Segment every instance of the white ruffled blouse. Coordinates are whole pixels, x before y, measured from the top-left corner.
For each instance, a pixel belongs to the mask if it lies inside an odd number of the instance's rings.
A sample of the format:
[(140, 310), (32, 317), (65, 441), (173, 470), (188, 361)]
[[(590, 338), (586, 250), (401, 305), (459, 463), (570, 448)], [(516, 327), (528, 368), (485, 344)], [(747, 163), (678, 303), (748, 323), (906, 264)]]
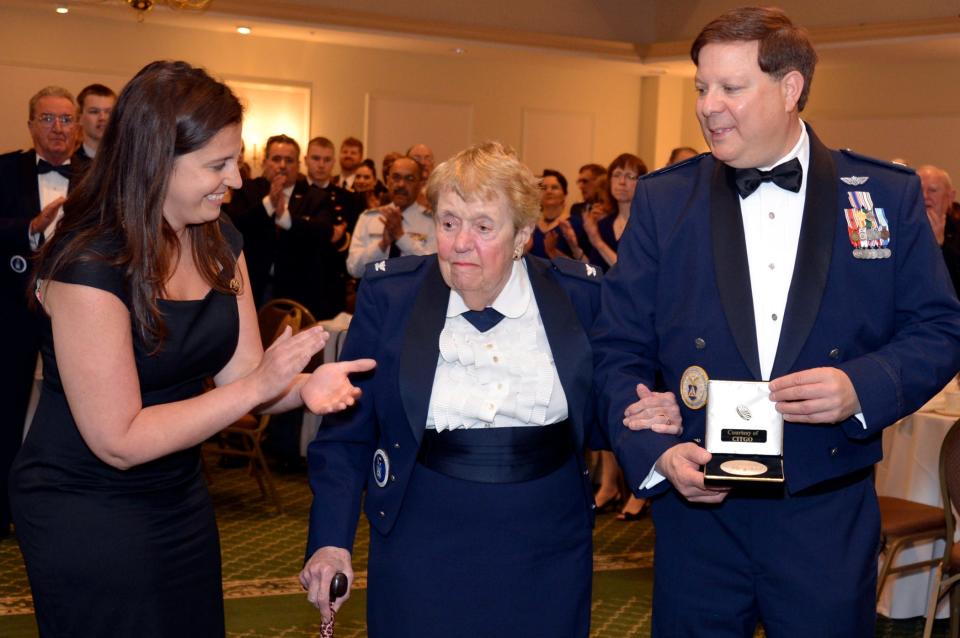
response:
[(560, 422), (568, 417), (568, 407), (529, 279), (525, 261), (514, 261), (510, 279), (491, 306), (505, 316), (498, 324), (483, 334), (461, 315), (469, 309), (457, 291), (451, 290), (444, 327), (439, 338), (439, 354), (427, 418), (426, 428), (442, 431), (448, 429), (467, 428), (539, 426)]

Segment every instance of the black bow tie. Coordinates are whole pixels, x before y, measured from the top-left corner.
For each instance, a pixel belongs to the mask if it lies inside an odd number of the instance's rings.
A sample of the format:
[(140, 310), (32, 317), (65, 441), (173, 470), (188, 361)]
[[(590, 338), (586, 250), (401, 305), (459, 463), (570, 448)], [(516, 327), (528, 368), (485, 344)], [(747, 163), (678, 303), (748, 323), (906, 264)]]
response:
[(768, 172), (754, 168), (742, 169), (736, 169), (735, 174), (736, 187), (741, 197), (746, 198), (759, 188), (761, 182), (771, 181), (781, 188), (794, 192), (799, 192), (802, 181), (803, 170), (798, 158), (794, 159), (776, 166)]
[(484, 333), (499, 323), (505, 316), (492, 307), (488, 307), (481, 311), (469, 310), (462, 313), (462, 316), (470, 322), (479, 332)]
[(42, 175), (51, 172), (56, 172), (70, 180), (72, 171), (70, 165), (66, 164), (55, 166), (43, 159), (39, 159), (37, 165), (37, 171), (39, 175)]

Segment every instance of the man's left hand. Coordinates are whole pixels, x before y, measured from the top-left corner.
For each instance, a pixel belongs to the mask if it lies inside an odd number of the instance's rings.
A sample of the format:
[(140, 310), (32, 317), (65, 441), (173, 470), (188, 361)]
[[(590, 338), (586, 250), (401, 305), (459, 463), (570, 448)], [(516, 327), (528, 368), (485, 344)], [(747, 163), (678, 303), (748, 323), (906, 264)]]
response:
[(776, 409), (783, 414), (785, 420), (800, 423), (838, 423), (862, 411), (856, 391), (848, 375), (837, 368), (823, 367), (795, 372), (773, 380), (769, 383), (770, 399), (776, 402)]

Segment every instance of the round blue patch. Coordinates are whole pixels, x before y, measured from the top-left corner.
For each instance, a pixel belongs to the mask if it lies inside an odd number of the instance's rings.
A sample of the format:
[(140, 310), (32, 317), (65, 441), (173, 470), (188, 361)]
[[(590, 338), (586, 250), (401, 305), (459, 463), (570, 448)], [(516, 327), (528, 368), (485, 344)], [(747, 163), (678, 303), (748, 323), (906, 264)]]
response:
[(382, 488), (387, 484), (390, 470), (390, 462), (387, 453), (382, 449), (376, 449), (373, 459), (373, 472), (375, 481), (377, 486)]

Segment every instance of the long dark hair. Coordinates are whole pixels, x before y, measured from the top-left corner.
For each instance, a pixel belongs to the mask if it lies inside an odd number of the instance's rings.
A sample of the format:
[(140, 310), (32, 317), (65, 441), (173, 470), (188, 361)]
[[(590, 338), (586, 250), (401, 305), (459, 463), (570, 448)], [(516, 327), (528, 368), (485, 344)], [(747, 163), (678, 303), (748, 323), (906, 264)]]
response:
[[(72, 191), (64, 207), (65, 214), (51, 240), (45, 244), (38, 258), (37, 277), (51, 279), (72, 263), (101, 258), (114, 267), (123, 267), (134, 323), (144, 342), (156, 353), (166, 336), (166, 327), (156, 299), (163, 295), (171, 264), (179, 257), (180, 243), (163, 216), (163, 206), (175, 158), (202, 148), (222, 129), (242, 122), (242, 105), (227, 86), (213, 79), (203, 70), (182, 62), (156, 61), (143, 68), (121, 92), (89, 172)], [(231, 293), (230, 279), (235, 275), (236, 259), (215, 222), (187, 226), (194, 260), (203, 279), (217, 291)]]

